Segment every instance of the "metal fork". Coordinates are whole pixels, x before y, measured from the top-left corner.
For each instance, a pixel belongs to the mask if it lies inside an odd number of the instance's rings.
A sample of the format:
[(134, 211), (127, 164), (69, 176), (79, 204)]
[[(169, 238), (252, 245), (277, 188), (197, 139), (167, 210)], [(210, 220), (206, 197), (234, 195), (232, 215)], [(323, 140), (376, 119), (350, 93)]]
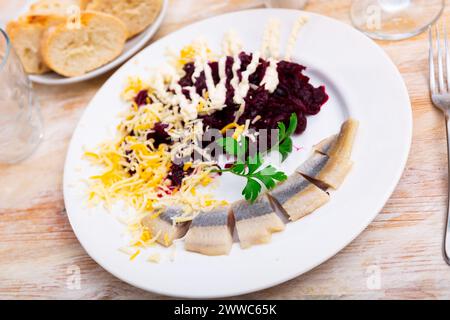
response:
[[(430, 47), (429, 52), (429, 64), (430, 86), (431, 96), (434, 106), (440, 109), (444, 114), (446, 122), (448, 163), (449, 184), (450, 182), (450, 56), (447, 33), (445, 25), (443, 27), (444, 33), (443, 42), (440, 36), (439, 26), (437, 24), (435, 28), (436, 38), (436, 49), (437, 53), (435, 58), (433, 42), (433, 29), (430, 25), (429, 32), (429, 43)], [(443, 247), (443, 255), (446, 263), (450, 265), (450, 192), (448, 193), (447, 214), (444, 234)], [(435, 59), (437, 60), (437, 72), (435, 65)]]

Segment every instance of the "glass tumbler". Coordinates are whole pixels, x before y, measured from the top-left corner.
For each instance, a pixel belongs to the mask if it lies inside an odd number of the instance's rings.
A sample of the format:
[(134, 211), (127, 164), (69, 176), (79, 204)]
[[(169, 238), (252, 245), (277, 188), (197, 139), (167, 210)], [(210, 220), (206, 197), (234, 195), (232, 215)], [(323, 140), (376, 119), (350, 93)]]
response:
[(26, 74), (18, 57), (14, 51), (7, 34), (4, 30), (0, 29), (0, 163), (15, 163), (23, 160), (32, 154), (39, 144), (43, 136), (43, 131), (42, 120), (38, 104), (33, 95), (31, 84)]
[(441, 15), (445, 6), (445, 0), (353, 0), (351, 8), (351, 18), (355, 27), (369, 36), (375, 39), (386, 40), (399, 40), (414, 36), (426, 30), (428, 26), (434, 23)]

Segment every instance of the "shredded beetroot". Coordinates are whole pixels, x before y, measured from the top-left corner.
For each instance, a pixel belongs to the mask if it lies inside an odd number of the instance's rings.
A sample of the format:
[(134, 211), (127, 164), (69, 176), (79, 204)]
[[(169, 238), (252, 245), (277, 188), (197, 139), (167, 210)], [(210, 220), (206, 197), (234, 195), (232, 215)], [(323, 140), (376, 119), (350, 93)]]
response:
[(170, 142), (171, 141), (170, 136), (167, 132), (166, 130), (168, 127), (168, 125), (160, 122), (156, 123), (155, 123), (154, 127), (151, 132), (148, 133), (146, 138), (148, 139), (146, 140), (154, 139), (154, 146), (157, 148), (161, 144), (166, 143), (166, 144)]
[(184, 178), (185, 177), (189, 175), (193, 172), (193, 169), (191, 168), (185, 171), (184, 169), (184, 165), (183, 163), (179, 164), (172, 163), (171, 166), (169, 173), (167, 178), (171, 181), (171, 188), (180, 187)]
[(183, 165), (179, 165), (172, 163), (170, 171), (168, 175), (168, 179), (171, 181), (171, 185), (174, 186), (181, 186), (183, 178), (184, 178), (185, 174), (183, 169)]
[(147, 102), (148, 95), (148, 91), (146, 90), (142, 90), (140, 91), (139, 91), (134, 100), (137, 105), (137, 106), (141, 106), (146, 104)]
[[(126, 150), (125, 153), (126, 156), (125, 159), (128, 163), (131, 163), (133, 156), (133, 151), (131, 150)], [(129, 174), (132, 176), (136, 174), (136, 170), (132, 169), (127, 169)]]
[[(248, 119), (253, 120), (258, 114), (262, 118), (250, 127), (254, 129), (276, 129), (279, 121), (288, 125), (291, 114), (296, 113), (299, 120), (296, 133), (301, 134), (307, 127), (307, 116), (317, 114), (328, 99), (324, 86), (315, 87), (310, 84), (308, 77), (303, 74), (305, 67), (294, 62), (282, 61), (278, 63), (277, 68), (280, 82), (276, 90), (271, 94), (260, 84), (270, 63), (264, 59), (260, 59), (259, 64), (255, 72), (248, 79), (254, 88), (250, 89), (245, 99), (246, 103), (245, 111), (239, 120), (239, 124), (243, 124)], [(222, 110), (203, 117), (204, 125), (212, 128), (221, 129), (234, 120), (234, 115), (238, 107), (233, 101), (234, 91), (230, 83), (233, 76), (232, 72), (233, 58), (227, 56), (226, 67), (227, 81), (226, 107)], [(207, 89), (204, 72), (197, 78), (195, 83), (191, 82), (195, 67), (192, 62), (184, 66), (185, 75), (178, 83), (183, 87), (195, 86), (198, 94)], [(238, 71), (239, 78), (251, 61), (253, 55), (242, 52), (239, 56), (241, 67)], [(209, 62), (215, 84), (220, 81), (217, 62)], [(189, 95), (186, 89), (184, 94)]]

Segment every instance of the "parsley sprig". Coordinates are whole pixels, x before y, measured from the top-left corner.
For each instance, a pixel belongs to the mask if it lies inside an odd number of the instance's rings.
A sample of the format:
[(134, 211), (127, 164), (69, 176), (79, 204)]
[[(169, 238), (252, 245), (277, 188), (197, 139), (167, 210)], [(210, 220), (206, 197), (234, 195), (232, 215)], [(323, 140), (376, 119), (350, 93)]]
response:
[[(231, 137), (226, 137), (218, 140), (217, 142), (219, 146), (223, 147), (226, 153), (237, 158), (236, 162), (228, 169), (218, 170), (215, 172), (228, 172), (246, 179), (247, 181), (246, 185), (242, 192), (242, 194), (248, 202), (254, 202), (258, 197), (262, 191), (262, 185), (268, 190), (273, 189), (278, 182), (286, 181), (287, 177), (285, 173), (276, 169), (272, 165), (263, 166), (264, 162), (263, 155), (258, 151), (255, 155), (248, 155), (248, 147), (249, 143), (248, 138), (242, 136), (240, 142)], [(275, 149), (279, 151), (282, 157), (282, 161), (286, 160), (288, 156), (292, 151), (293, 145), (291, 136), (295, 131), (297, 127), (297, 118), (296, 114), (292, 114), (290, 118), (288, 129), (282, 121), (278, 123), (279, 130), (277, 143), (271, 146), (267, 153)]]
[(279, 122), (278, 125), (279, 131), (278, 144), (272, 147), (271, 150), (272, 150), (278, 147), (278, 151), (279, 151), (282, 157), (282, 161), (284, 162), (293, 149), (293, 144), (291, 136), (295, 133), (298, 123), (297, 114), (293, 113), (290, 118), (289, 125), (287, 129), (283, 122)]

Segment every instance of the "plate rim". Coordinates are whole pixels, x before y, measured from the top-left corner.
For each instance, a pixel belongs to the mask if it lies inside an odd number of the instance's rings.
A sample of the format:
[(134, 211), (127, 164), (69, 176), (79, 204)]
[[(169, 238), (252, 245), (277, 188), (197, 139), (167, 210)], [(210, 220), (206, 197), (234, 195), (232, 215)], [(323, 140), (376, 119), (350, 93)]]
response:
[[(293, 274), (290, 273), (283, 277), (278, 277), (277, 280), (271, 281), (245, 289), (240, 288), (229, 290), (225, 293), (218, 293), (200, 294), (196, 293), (188, 294), (180, 294), (166, 291), (160, 288), (149, 288), (139, 283), (128, 279), (126, 280), (114, 271), (100, 263), (91, 254), (79, 238), (76, 230), (73, 226), (69, 213), (68, 215), (69, 221), (74, 232), (82, 247), (94, 261), (107, 271), (122, 281), (145, 291), (167, 296), (179, 298), (222, 298), (247, 294), (256, 292), (276, 286), (298, 277), (316, 268), (336, 255), (356, 239), (365, 230), (381, 211), (395, 190), (405, 170), (410, 153), (413, 135), (413, 114), (410, 96), (405, 82), (401, 73), (386, 51), (365, 35), (356, 29), (341, 21), (324, 15), (313, 12), (288, 9), (249, 9), (231, 12), (207, 18), (185, 26), (159, 39), (146, 47), (138, 54), (131, 59), (127, 63), (132, 63), (132, 60), (139, 58), (143, 51), (169, 36), (195, 25), (204, 23), (217, 18), (238, 14), (249, 14), (256, 12), (271, 10), (275, 13), (291, 12), (300, 13), (321, 18), (339, 24), (343, 27), (358, 33), (365, 37), (370, 41), (366, 42), (371, 45), (372, 49), (378, 51), (384, 58), (385, 62), (390, 64), (399, 83), (402, 87), (402, 95), (408, 103), (407, 114), (408, 118), (405, 129), (405, 138), (408, 143), (405, 144), (402, 153), (402, 158), (399, 162), (400, 166), (392, 180), (391, 184), (385, 188), (385, 192), (378, 198), (382, 199), (376, 209), (367, 210), (374, 213), (368, 214), (364, 224), (357, 230), (352, 231), (351, 239), (331, 253), (325, 256), (311, 267)], [(112, 74), (99, 90), (84, 111), (79, 121), (75, 130), (77, 130), (87, 110), (99, 94), (101, 89), (108, 84), (116, 73), (126, 66), (126, 63)], [(66, 205), (66, 175), (68, 163), (68, 158), (73, 142), (73, 136), (67, 152), (64, 168), (63, 184), (64, 200)]]
[(29, 74), (28, 77), (31, 82), (44, 85), (67, 85), (82, 82), (96, 78), (127, 62), (127, 60), (131, 59), (142, 50), (149, 47), (145, 45), (148, 43), (161, 27), (162, 23), (168, 12), (169, 0), (162, 0), (162, 7), (155, 21), (142, 32), (145, 36), (137, 43), (127, 51), (123, 53), (110, 62), (81, 76), (70, 77), (66, 77), (59, 79), (48, 78), (42, 75)]

